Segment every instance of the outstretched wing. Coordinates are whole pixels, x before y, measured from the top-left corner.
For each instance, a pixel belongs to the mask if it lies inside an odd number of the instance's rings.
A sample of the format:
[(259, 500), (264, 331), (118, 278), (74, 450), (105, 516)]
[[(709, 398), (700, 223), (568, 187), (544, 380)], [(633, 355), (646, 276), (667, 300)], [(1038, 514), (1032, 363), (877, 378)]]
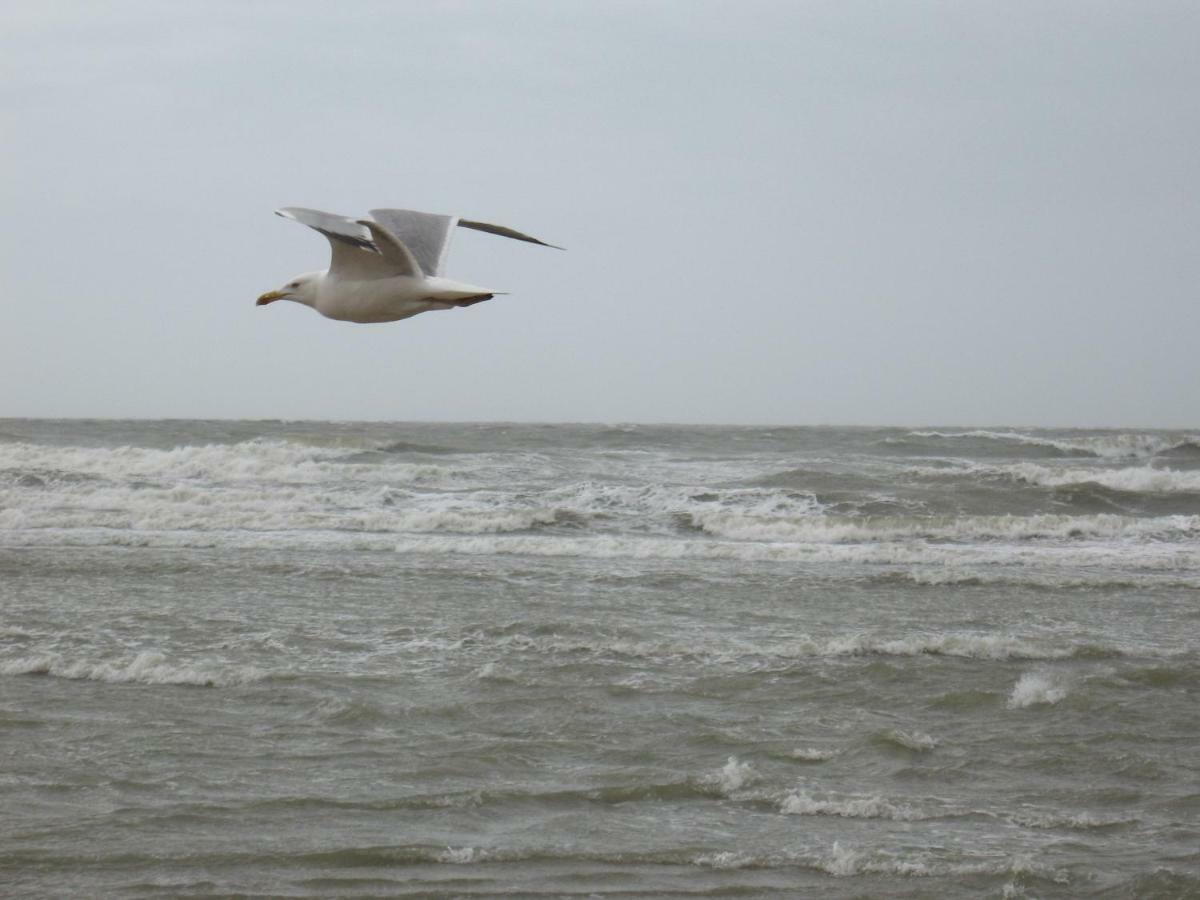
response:
[(383, 225), (370, 219), (362, 219), (357, 222), (367, 228), (371, 235), (374, 244), (380, 254), (397, 269), (399, 273), (419, 278), (423, 278), (423, 269), (410, 249)]
[(472, 220), (459, 219), (457, 224), (461, 227), (485, 232), (556, 249), (564, 250), (564, 248), (543, 241), (510, 228)]
[(412, 252), (426, 275), (438, 276), (442, 273), (454, 226), (458, 226), (558, 249), (563, 249), (507, 227), (449, 216), (399, 209), (371, 209), (371, 215), (375, 221), (381, 224)]
[(452, 229), (457, 221), (456, 217), (399, 209), (375, 209), (370, 211), (371, 216), (411, 252), (426, 275), (435, 276), (441, 275), (450, 240)]
[(331, 275), (349, 280), (372, 280), (411, 274), (396, 257), (382, 253), (373, 241), (369, 229), (353, 219), (312, 209), (290, 207), (276, 210), (276, 214), (303, 224), (323, 234), (329, 241), (332, 253), (329, 271)]

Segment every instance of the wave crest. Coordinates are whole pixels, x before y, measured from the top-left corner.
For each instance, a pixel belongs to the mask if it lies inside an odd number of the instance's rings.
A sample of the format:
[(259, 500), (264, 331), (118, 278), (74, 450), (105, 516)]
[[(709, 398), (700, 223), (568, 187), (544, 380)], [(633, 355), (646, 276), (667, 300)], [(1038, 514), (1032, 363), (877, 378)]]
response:
[(1145, 466), (1113, 469), (1071, 468), (1057, 468), (1028, 463), (1021, 463), (999, 472), (1014, 481), (1039, 487), (1064, 488), (1098, 485), (1111, 490), (1126, 493), (1151, 494), (1200, 493), (1200, 471), (1183, 471)]
[(1174, 455), (1183, 452), (1200, 452), (1200, 435), (1178, 435), (1126, 432), (1061, 438), (1010, 431), (977, 429), (960, 432), (914, 431), (909, 433), (910, 437), (952, 440), (971, 439), (997, 442), (1010, 445), (1014, 444), (1049, 451), (1057, 456), (1091, 457), (1105, 459), (1139, 458), (1147, 459), (1162, 455)]
[(66, 679), (96, 681), (114, 684), (130, 683), (211, 687), (238, 685), (260, 681), (266, 677), (266, 672), (251, 666), (232, 666), (208, 662), (182, 664), (170, 661), (163, 653), (144, 651), (127, 660), (90, 661), (86, 660), (66, 660), (59, 654), (45, 653), (15, 658), (0, 663), (0, 675), (47, 675)]
[(1019, 709), (1037, 705), (1052, 705), (1058, 703), (1068, 695), (1068, 687), (1052, 674), (1045, 672), (1028, 672), (1023, 674), (1015, 685), (1007, 702), (1008, 709)]
[(780, 812), (787, 815), (810, 815), (833, 816), (849, 818), (884, 819), (899, 821), (916, 821), (929, 817), (918, 810), (892, 803), (878, 796), (857, 796), (846, 798), (817, 798), (802, 790), (796, 790), (785, 797), (780, 806)]

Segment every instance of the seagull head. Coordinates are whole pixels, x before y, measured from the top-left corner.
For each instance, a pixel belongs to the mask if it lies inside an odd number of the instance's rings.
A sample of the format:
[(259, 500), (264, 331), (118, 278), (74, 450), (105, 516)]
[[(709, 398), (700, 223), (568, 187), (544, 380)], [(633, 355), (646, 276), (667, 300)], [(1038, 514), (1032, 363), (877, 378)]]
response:
[(290, 300), (310, 307), (314, 306), (317, 298), (317, 290), (323, 273), (309, 273), (294, 277), (281, 288), (264, 293), (256, 301), (257, 306), (267, 305), (277, 300)]

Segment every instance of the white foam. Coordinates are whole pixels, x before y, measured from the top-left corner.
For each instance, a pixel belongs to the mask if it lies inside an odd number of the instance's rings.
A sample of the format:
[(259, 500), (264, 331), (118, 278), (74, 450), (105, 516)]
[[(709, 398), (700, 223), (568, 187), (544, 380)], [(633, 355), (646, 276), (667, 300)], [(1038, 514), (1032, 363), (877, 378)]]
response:
[(1068, 686), (1052, 673), (1040, 671), (1024, 673), (1015, 685), (1007, 702), (1008, 709), (1019, 709), (1037, 705), (1050, 705), (1058, 703), (1068, 695)]
[(43, 653), (10, 659), (0, 663), (0, 675), (49, 675), (66, 679), (95, 681), (118, 684), (129, 683), (168, 685), (223, 686), (243, 684), (262, 680), (267, 674), (253, 666), (235, 666), (202, 662), (195, 664), (171, 663), (163, 653), (144, 651), (129, 659), (97, 661), (81, 660), (67, 660), (55, 653)]
[(817, 798), (802, 790), (796, 790), (786, 796), (779, 807), (782, 814), (808, 816), (834, 816), (847, 818), (886, 819), (900, 821), (915, 821), (928, 817), (917, 810), (892, 803), (879, 796), (857, 796), (841, 798)]
[(100, 528), (145, 531), (195, 531), (242, 530), (258, 532), (334, 530), (377, 533), (432, 532), (444, 531), (470, 534), (499, 533), (526, 530), (555, 522), (556, 510), (538, 505), (505, 505), (505, 498), (483, 493), (470, 496), (431, 494), (396, 505), (379, 502), (376, 485), (359, 485), (337, 489), (315, 485), (180, 485), (169, 487), (99, 484), (78, 485), (32, 498), (16, 498), (14, 489), (0, 489), (0, 503), (20, 504), (0, 511), (0, 527), (14, 530)]
[(475, 673), (476, 678), (482, 680), (497, 680), (500, 678), (495, 661), (489, 661), (477, 669)]
[(909, 731), (893, 729), (884, 733), (884, 737), (891, 742), (916, 752), (924, 752), (934, 749), (938, 744), (937, 739), (925, 733), (914, 730)]
[(536, 526), (554, 524), (557, 515), (553, 509), (477, 509), (473, 510), (417, 510), (381, 517), (388, 527), (373, 530), (416, 532), (445, 531), (466, 534), (496, 533), (529, 530)]
[[(1031, 567), (1047, 564), (1098, 567), (1200, 568), (1194, 537), (1200, 534), (1200, 515), (1144, 517), (1109, 515), (831, 517), (812, 494), (775, 488), (716, 488), (699, 485), (578, 482), (550, 489), (511, 481), (511, 472), (534, 473), (547, 485), (562, 474), (549, 462), (521, 454), (517, 460), (480, 454), (434, 466), (397, 461), (357, 463), (358, 449), (258, 440), (238, 444), (193, 446), (164, 450), (145, 448), (60, 448), (20, 443), (0, 445), (0, 546), (85, 545), (238, 548), (393, 548), (406, 553), (455, 554), (515, 554), (556, 557), (852, 563), (925, 567), (915, 580), (955, 583), (993, 565)], [(1100, 474), (1117, 481), (1130, 471), (1183, 489), (1200, 474), (1121, 468)], [(1077, 470), (1033, 466), (982, 470), (1011, 477), (1071, 479)], [(21, 471), (38, 471), (45, 485), (35, 490), (19, 485)], [(389, 546), (374, 536), (413, 535)], [(708, 537), (679, 534), (689, 525)]]
[(1064, 884), (1068, 882), (1068, 875), (1064, 872), (1045, 866), (1038, 865), (1027, 857), (1019, 855), (1007, 858), (960, 861), (943, 861), (922, 853), (918, 858), (905, 859), (892, 856), (855, 850), (836, 841), (828, 852), (817, 857), (811, 864), (820, 871), (839, 877), (846, 877), (864, 874), (896, 875), (907, 877), (942, 877), (958, 875), (1032, 875)]
[(828, 640), (825, 649), (827, 655), (852, 655), (869, 654), (895, 656), (909, 656), (928, 655), (996, 660), (1015, 659), (1054, 659), (1072, 656), (1074, 648), (1067, 646), (1054, 647), (1035, 644), (1025, 639), (1010, 634), (979, 634), (967, 632), (930, 632), (913, 634), (895, 638), (854, 633)]
[(972, 430), (961, 432), (918, 431), (909, 433), (915, 437), (987, 439), (1055, 449), (1066, 455), (1084, 455), (1110, 459), (1129, 458), (1148, 458), (1180, 448), (1200, 446), (1200, 435), (1177, 436), (1139, 433), (1124, 433), (1082, 436), (1071, 438), (1053, 438), (1042, 435), (1030, 435), (1018, 432), (1001, 432), (986, 430)]
[(715, 776), (711, 776), (708, 780), (718, 788), (722, 794), (728, 796), (754, 783), (758, 778), (758, 774), (750, 764), (740, 762), (736, 756), (730, 756), (725, 764)]
[(836, 756), (838, 751), (812, 747), (796, 748), (791, 751), (790, 756), (794, 759), (807, 762), (821, 762), (830, 760)]
[(483, 857), (483, 852), (477, 848), (467, 846), (465, 847), (449, 847), (437, 854), (436, 861), (447, 864), (461, 865), (470, 864), (480, 861)]
[(1038, 586), (1048, 588), (1112, 587), (1151, 587), (1200, 589), (1200, 578), (1182, 578), (1168, 575), (1160, 576), (1150, 574), (1122, 575), (1102, 569), (1083, 573), (1077, 572), (1031, 571), (1007, 569), (993, 571), (977, 568), (948, 566), (937, 568), (920, 568), (901, 573), (900, 577), (919, 585), (936, 586), (983, 584), (989, 585)]
[(1041, 810), (1021, 810), (1005, 816), (1011, 821), (1022, 826), (1041, 829), (1071, 829), (1082, 830), (1106, 828), (1134, 823), (1138, 820), (1132, 817), (1112, 816), (1102, 816), (1087, 812), (1064, 814)]
[(1046, 487), (1061, 487), (1096, 484), (1118, 491), (1154, 494), (1161, 493), (1200, 493), (1200, 470), (1183, 471), (1145, 466), (1114, 469), (1048, 467), (1030, 463), (1022, 463), (1009, 467), (1003, 467), (1002, 471), (1015, 481)]
[(324, 449), (281, 441), (254, 440), (235, 444), (214, 444), (177, 447), (169, 450), (128, 446), (108, 448), (61, 447), (24, 443), (0, 444), (0, 470), (30, 470), (47, 473), (51, 483), (65, 476), (84, 476), (114, 480), (182, 480), (231, 481), (264, 480), (291, 482), (320, 480), (329, 476), (327, 462), (351, 454), (343, 449)]
[(1147, 542), (1134, 546), (1081, 546), (943, 545), (888, 543), (845, 545), (680, 539), (652, 536), (598, 534), (586, 537), (560, 535), (448, 536), (412, 537), (395, 543), (396, 552), (411, 554), (515, 555), (592, 558), (740, 560), (750, 562), (798, 562), (962, 566), (985, 565), (1047, 565), (1114, 566), (1159, 569), (1200, 569), (1200, 552), (1193, 546), (1174, 546)]
[(915, 584), (931, 586), (939, 586), (980, 583), (989, 577), (976, 569), (947, 566), (942, 568), (918, 569), (905, 573), (905, 577)]
[[(153, 530), (242, 530), (268, 531), (327, 529), (384, 532), (504, 533), (553, 524), (563, 515), (574, 521), (618, 520), (637, 530), (671, 534), (691, 515), (725, 514), (752, 518), (798, 517), (820, 510), (812, 496), (767, 488), (719, 489), (665, 485), (608, 485), (586, 482), (541, 490), (511, 488), (510, 467), (473, 460), (470, 467), (453, 468), (392, 462), (386, 465), (349, 462), (341, 450), (321, 450), (280, 442), (257, 441), (227, 446), (185, 447), (170, 451), (136, 448), (100, 449), (50, 448), (44, 460), (26, 444), (27, 453), (10, 454), (11, 473), (36, 465), (46, 474), (49, 487), (34, 492), (20, 485), (18, 476), (3, 478), (5, 460), (0, 462), (0, 529), (94, 528)], [(505, 489), (484, 489), (480, 480)]]
[(729, 870), (742, 868), (753, 865), (757, 862), (755, 858), (746, 854), (730, 851), (723, 851), (714, 853), (700, 855), (693, 859), (693, 864), (704, 867)]
[[(689, 637), (682, 640), (643, 640), (613, 639), (592, 641), (555, 635), (528, 634), (518, 632), (491, 638), (481, 634), (472, 637), (473, 644), (488, 643), (512, 651), (567, 655), (588, 654), (607, 656), (612, 654), (661, 662), (680, 659), (701, 659), (705, 664), (730, 665), (751, 670), (775, 667), (796, 659), (877, 655), (907, 657), (926, 655), (991, 660), (1032, 659), (1056, 660), (1073, 656), (1080, 648), (1072, 643), (1052, 644), (1039, 643), (1011, 634), (980, 634), (965, 632), (927, 632), (893, 637), (855, 632), (823, 637), (799, 635), (780, 640), (752, 642)], [(1121, 654), (1122, 647), (1112, 646), (1099, 649)], [(625, 684), (641, 686), (646, 679), (639, 679)], [(912, 739), (920, 742), (933, 740), (926, 737)], [(1130, 647), (1131, 651), (1141, 653), (1145, 649)]]
[(845, 877), (857, 874), (861, 869), (865, 857), (863, 853), (842, 846), (839, 842), (835, 841), (829, 853), (818, 861), (818, 867), (829, 874), (838, 877)]
[(1072, 540), (1084, 538), (1118, 539), (1123, 538), (1146, 539), (1168, 537), (1182, 538), (1200, 533), (1200, 515), (1176, 515), (1150, 518), (1110, 514), (1082, 515), (1041, 514), (1024, 516), (886, 517), (843, 518), (813, 515), (798, 519), (788, 518), (766, 519), (746, 514), (718, 511), (691, 514), (697, 525), (714, 536), (738, 540), (820, 543), (883, 542), (923, 540), (938, 541), (1024, 541), (1037, 539)]
[(688, 519), (696, 528), (704, 528), (705, 520), (727, 516), (732, 519), (745, 518), (754, 521), (790, 520), (819, 514), (823, 506), (811, 494), (772, 488), (715, 488), (703, 485), (645, 484), (641, 485), (607, 484), (587, 481), (548, 491), (543, 496), (543, 502), (565, 510), (581, 518), (610, 517), (632, 518), (666, 524), (673, 531), (676, 519)]

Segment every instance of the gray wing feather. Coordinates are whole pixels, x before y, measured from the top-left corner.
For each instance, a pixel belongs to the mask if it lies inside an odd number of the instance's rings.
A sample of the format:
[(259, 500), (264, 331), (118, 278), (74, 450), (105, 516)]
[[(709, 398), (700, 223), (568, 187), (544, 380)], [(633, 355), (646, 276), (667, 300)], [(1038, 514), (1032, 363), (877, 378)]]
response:
[(313, 228), (327, 238), (331, 246), (331, 259), (329, 271), (334, 276), (358, 280), (371, 280), (392, 277), (399, 274), (408, 274), (397, 271), (395, 263), (386, 258), (373, 243), (370, 231), (357, 221), (338, 215), (311, 209), (290, 207), (276, 210), (276, 214)]
[(321, 233), (331, 240), (368, 250), (375, 250), (369, 231), (355, 220), (338, 215), (311, 209), (293, 207), (276, 210), (276, 214), (303, 224)]
[(370, 211), (372, 218), (389, 232), (413, 254), (424, 274), (431, 276), (441, 275), (453, 227), (457, 221), (456, 217), (399, 209), (375, 209)]
[(375, 245), (381, 255), (396, 268), (398, 274), (420, 278), (424, 275), (422, 267), (409, 247), (382, 224), (368, 219), (364, 219), (357, 222), (368, 229)]
[(560, 250), (564, 248), (548, 243), (510, 228), (472, 220), (459, 219), (457, 223), (459, 227), (481, 231)]

